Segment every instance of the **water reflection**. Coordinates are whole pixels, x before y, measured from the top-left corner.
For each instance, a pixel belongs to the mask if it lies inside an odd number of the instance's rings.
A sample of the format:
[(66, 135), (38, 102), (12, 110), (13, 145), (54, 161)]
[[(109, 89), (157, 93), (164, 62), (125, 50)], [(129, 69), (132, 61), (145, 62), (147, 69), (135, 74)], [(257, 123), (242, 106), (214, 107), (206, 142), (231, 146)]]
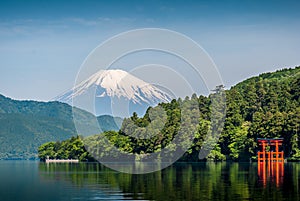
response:
[(180, 163), (175, 164), (163, 170), (149, 174), (139, 175), (120, 173), (107, 168), (99, 164), (86, 164), (82, 163), (76, 164), (52, 164), (46, 165), (42, 163), (39, 166), (39, 173), (42, 180), (47, 181), (55, 180), (58, 183), (63, 183), (69, 187), (80, 189), (84, 188), (89, 189), (89, 196), (96, 200), (108, 199), (119, 200), (123, 199), (134, 200), (227, 200), (299, 200), (299, 176), (300, 164), (294, 163), (285, 164), (281, 163), (274, 163), (271, 165), (260, 163), (194, 163), (190, 164)]
[(258, 162), (258, 173), (260, 181), (263, 183), (263, 186), (266, 186), (267, 182), (275, 183), (277, 187), (281, 186), (283, 182), (284, 174), (284, 162), (280, 161), (261, 161), (263, 162)]

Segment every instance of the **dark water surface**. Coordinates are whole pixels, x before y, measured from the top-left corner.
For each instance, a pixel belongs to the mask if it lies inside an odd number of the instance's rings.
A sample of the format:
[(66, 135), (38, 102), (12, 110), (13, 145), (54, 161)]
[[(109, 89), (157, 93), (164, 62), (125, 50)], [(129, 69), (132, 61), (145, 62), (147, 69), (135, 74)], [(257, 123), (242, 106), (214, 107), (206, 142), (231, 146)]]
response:
[[(87, 164), (83, 163), (75, 164), (48, 164), (30, 161), (0, 161), (0, 201), (36, 201), (49, 200), (53, 201), (78, 200), (170, 200), (174, 201), (179, 200), (222, 200), (226, 201), (237, 200), (300, 200), (300, 163), (287, 163), (283, 165), (279, 172), (268, 172), (268, 168), (259, 170), (257, 163), (177, 163), (161, 171), (153, 173), (141, 175), (134, 175), (116, 172), (96, 163)], [(261, 170), (266, 171), (266, 174), (262, 174)]]

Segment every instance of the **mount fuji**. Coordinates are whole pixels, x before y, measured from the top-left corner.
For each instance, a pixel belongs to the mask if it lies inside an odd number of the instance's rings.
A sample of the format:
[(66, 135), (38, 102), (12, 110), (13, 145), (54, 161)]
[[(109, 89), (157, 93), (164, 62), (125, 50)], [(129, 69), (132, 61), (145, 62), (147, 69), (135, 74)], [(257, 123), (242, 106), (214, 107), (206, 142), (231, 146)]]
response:
[(55, 98), (58, 101), (67, 103), (93, 113), (96, 115), (102, 115), (106, 114), (123, 117), (130, 116), (134, 111), (139, 115), (143, 115), (149, 106), (154, 106), (161, 102), (167, 102), (171, 101), (173, 97), (166, 92), (159, 88), (136, 77), (125, 71), (116, 69), (118, 70), (101, 70), (94, 74), (86, 80), (80, 83), (72, 89)]

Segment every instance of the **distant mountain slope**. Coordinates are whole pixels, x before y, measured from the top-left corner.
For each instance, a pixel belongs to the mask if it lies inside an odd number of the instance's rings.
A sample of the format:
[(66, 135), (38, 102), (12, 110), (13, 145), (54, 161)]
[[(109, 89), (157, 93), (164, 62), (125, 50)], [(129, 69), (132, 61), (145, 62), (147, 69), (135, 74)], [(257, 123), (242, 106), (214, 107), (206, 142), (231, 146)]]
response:
[[(124, 109), (111, 109), (112, 104), (118, 107), (117, 105), (129, 105), (130, 116), (133, 112), (137, 112), (139, 115), (143, 115), (149, 106), (154, 106), (162, 102), (168, 102), (172, 100), (171, 96), (157, 87), (138, 78), (123, 70), (101, 70), (90, 77), (65, 93), (55, 98), (55, 100), (71, 104), (74, 98), (77, 103), (87, 99), (85, 97), (91, 97), (95, 99), (95, 111), (97, 115), (110, 114), (115, 114), (122, 117), (127, 116), (123, 110)], [(88, 111), (91, 110), (87, 105), (85, 101), (84, 103), (74, 104), (78, 107)]]
[(116, 131), (120, 129), (123, 121), (123, 119), (119, 117), (113, 117), (109, 115), (102, 115), (98, 117), (97, 117), (99, 124), (100, 128), (104, 131), (108, 131), (112, 130)]
[[(36, 157), (38, 146), (46, 142), (64, 140), (76, 135), (77, 133), (73, 121), (72, 107), (67, 104), (58, 102), (47, 102), (25, 101), (17, 101), (0, 95), (0, 159), (23, 159)], [(122, 120), (121, 118), (114, 118), (110, 116), (102, 116), (97, 117), (100, 127), (103, 131), (110, 130), (118, 130)], [(84, 123), (91, 133), (97, 129), (89, 126), (89, 120), (96, 118), (91, 114), (82, 110), (76, 109), (81, 116)], [(86, 135), (83, 132), (82, 135)]]

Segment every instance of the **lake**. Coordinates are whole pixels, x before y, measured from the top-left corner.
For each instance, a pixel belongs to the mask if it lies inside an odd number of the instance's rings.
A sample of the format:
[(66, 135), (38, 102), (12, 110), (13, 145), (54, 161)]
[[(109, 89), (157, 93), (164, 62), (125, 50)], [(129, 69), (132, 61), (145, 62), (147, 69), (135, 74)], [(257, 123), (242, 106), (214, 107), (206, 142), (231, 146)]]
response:
[(281, 164), (277, 170), (275, 167), (258, 167), (257, 163), (177, 163), (167, 168), (157, 172), (140, 175), (135, 175), (116, 172), (99, 164), (95, 163), (61, 164), (47, 164), (34, 161), (0, 161), (0, 201), (40, 201), (44, 200), (58, 201), (75, 200), (73, 201), (86, 200), (196, 200), (222, 200), (226, 201), (237, 200), (300, 200), (300, 192), (299, 188), (300, 178), (300, 163), (289, 163)]

